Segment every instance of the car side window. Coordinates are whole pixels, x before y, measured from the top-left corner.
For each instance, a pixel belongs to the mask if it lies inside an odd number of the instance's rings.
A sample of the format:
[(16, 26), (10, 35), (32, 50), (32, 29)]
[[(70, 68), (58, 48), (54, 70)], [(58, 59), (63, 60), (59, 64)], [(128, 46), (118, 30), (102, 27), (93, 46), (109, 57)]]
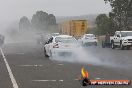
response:
[(53, 37), (51, 37), (48, 42), (48, 43), (52, 43), (53, 41)]
[(53, 42), (53, 37), (50, 38), (50, 40), (49, 38), (45, 44), (48, 44)]

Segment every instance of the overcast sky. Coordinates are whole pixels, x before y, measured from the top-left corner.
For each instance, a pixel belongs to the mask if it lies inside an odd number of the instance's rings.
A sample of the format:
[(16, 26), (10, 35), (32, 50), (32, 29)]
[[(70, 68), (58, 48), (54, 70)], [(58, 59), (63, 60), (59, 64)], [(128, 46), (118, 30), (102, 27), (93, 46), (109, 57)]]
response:
[(28, 16), (30, 19), (33, 13), (34, 14), (36, 11), (41, 10), (42, 10), (55, 15), (56, 16), (71, 16), (86, 15), (91, 14), (104, 13), (108, 13), (110, 10), (111, 9), (109, 5), (104, 3), (104, 0), (0, 0), (0, 17), (1, 21), (8, 20), (16, 20), (23, 16)]

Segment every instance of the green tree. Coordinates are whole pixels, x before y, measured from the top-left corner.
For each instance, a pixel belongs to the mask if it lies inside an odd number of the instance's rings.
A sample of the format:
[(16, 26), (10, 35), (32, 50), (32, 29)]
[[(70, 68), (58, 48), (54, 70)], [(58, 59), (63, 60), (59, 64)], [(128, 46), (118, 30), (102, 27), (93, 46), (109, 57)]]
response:
[(114, 22), (117, 28), (117, 30), (132, 30), (132, 0), (104, 0), (106, 3), (109, 2), (112, 8), (112, 10), (109, 14), (110, 17)]
[(33, 28), (43, 30), (44, 29), (48, 29), (48, 26), (55, 25), (56, 23), (56, 19), (54, 15), (53, 14), (49, 14), (45, 12), (41, 11), (37, 11), (36, 14), (34, 14), (31, 20), (32, 26)]
[(26, 30), (30, 29), (31, 25), (30, 21), (29, 20), (26, 16), (24, 16), (20, 19), (19, 24), (19, 29), (22, 30)]
[(41, 11), (37, 11), (36, 14), (34, 14), (31, 20), (32, 26), (33, 28), (38, 29), (42, 29), (46, 28), (47, 24), (48, 17), (48, 13)]
[(48, 21), (49, 21), (49, 25), (56, 25), (56, 19), (54, 15), (53, 14), (49, 14)]
[(113, 25), (112, 22), (109, 17), (105, 14), (101, 14), (97, 16), (96, 21), (97, 27), (96, 32), (101, 35), (108, 33), (112, 34), (114, 30), (112, 28)]

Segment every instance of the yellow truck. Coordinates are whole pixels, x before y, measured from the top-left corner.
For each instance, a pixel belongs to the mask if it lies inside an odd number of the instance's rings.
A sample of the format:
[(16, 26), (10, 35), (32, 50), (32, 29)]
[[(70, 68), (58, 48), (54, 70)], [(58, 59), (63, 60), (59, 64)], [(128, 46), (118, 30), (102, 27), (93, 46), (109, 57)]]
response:
[(69, 20), (71, 21), (66, 21), (61, 24), (61, 29), (60, 30), (61, 34), (69, 35), (75, 37), (75, 38), (79, 38), (87, 32), (88, 30), (87, 20)]

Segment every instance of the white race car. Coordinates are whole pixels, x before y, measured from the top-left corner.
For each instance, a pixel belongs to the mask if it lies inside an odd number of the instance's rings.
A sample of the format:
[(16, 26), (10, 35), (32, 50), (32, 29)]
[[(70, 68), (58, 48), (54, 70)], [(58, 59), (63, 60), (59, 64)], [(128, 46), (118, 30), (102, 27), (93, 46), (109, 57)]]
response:
[(83, 37), (79, 40), (81, 41), (83, 45), (92, 44), (96, 45), (97, 47), (97, 43), (98, 41), (95, 35), (93, 34), (87, 34), (83, 35)]
[(67, 56), (71, 56), (73, 51), (75, 50), (73, 49), (75, 49), (80, 45), (76, 42), (78, 41), (73, 37), (68, 35), (58, 35), (60, 36), (53, 37), (48, 40), (44, 46), (44, 50), (46, 58), (47, 57), (53, 57), (57, 55), (58, 56), (63, 56), (61, 57), (65, 56), (63, 57)]

